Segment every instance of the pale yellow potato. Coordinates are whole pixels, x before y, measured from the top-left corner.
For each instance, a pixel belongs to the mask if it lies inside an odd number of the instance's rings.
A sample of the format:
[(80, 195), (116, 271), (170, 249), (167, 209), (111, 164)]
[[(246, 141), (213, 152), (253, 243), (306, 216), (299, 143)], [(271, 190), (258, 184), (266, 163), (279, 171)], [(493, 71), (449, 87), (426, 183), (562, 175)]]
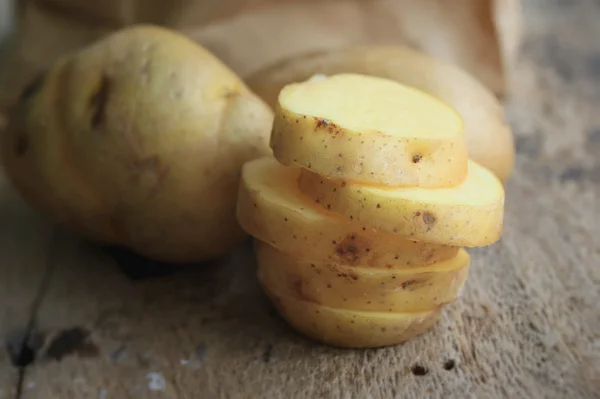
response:
[(387, 79), (355, 74), (343, 74), (289, 85), (283, 88), (279, 96), (271, 138), (271, 147), (275, 156), (281, 164), (301, 166), (326, 177), (364, 183), (393, 186), (447, 187), (458, 184), (465, 179), (467, 168), (467, 152), (462, 119), (454, 109), (436, 98), (418, 90)]
[(401, 46), (355, 46), (335, 50), (331, 50), (292, 57), (272, 65), (252, 75), (246, 79), (250, 87), (270, 105), (276, 108), (279, 92), (288, 84), (304, 81), (317, 74), (332, 75), (343, 73), (355, 73), (391, 79), (416, 88), (439, 98), (454, 107), (463, 117), (469, 157), (492, 171), (504, 182), (513, 170), (515, 152), (513, 135), (510, 128), (505, 121), (503, 109), (495, 95), (477, 79), (457, 66), (445, 62), (413, 49)]
[(455, 257), (458, 251), (457, 247), (418, 242), (393, 234), (378, 232), (368, 226), (350, 222), (342, 217), (322, 208), (300, 192), (297, 184), (300, 173), (299, 168), (282, 166), (271, 155), (247, 163), (243, 166), (237, 208), (238, 221), (246, 232), (290, 255), (308, 260), (378, 268), (413, 268), (438, 262)]
[(305, 169), (301, 172), (299, 187), (303, 192), (321, 205), (351, 220), (360, 222), (379, 230), (417, 240), (447, 245), (472, 247), (489, 245), (498, 240), (502, 232), (504, 208), (504, 189), (497, 177), (490, 171), (470, 160), (468, 164), (469, 171), (466, 180), (459, 185), (451, 188), (427, 189), (417, 187), (409, 188), (389, 188), (362, 185), (348, 182), (329, 180)]
[(324, 262), (314, 262), (284, 254), (268, 244), (255, 240), (255, 252), (258, 265), (258, 278), (266, 287), (275, 287), (278, 293), (290, 298), (342, 309), (388, 312), (412, 312), (427, 311), (455, 301), (459, 297), (468, 274), (470, 258), (465, 249), (461, 250), (455, 258), (419, 268), (394, 270), (366, 268), (359, 266), (348, 266)]
[(157, 27), (137, 26), (116, 32), (76, 53), (62, 58), (25, 90), (11, 117), (6, 133), (2, 137), (2, 157), (8, 176), (27, 201), (52, 219), (94, 240), (127, 247), (151, 258), (173, 262), (203, 261), (227, 253), (244, 241), (246, 236), (234, 217), (240, 168), (247, 161), (270, 153), (268, 142), (273, 115), (268, 106), (248, 89), (237, 76), (209, 52), (181, 34)]
[(280, 315), (295, 329), (300, 333), (315, 340), (332, 346), (350, 348), (372, 348), (396, 345), (410, 340), (432, 328), (437, 321), (441, 312), (440, 308), (425, 312), (411, 313), (377, 312), (339, 309), (286, 297), (263, 285), (263, 289), (269, 297)]

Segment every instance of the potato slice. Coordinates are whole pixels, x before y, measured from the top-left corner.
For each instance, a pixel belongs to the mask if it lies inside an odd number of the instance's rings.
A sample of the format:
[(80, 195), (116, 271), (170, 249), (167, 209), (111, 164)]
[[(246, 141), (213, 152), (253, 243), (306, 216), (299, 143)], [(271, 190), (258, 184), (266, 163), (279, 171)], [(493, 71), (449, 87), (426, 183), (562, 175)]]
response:
[(514, 158), (514, 141), (510, 127), (505, 123), (504, 112), (501, 104), (492, 92), (477, 79), (463, 69), (417, 50), (403, 46), (387, 46), (361, 45), (295, 56), (266, 68), (247, 79), (249, 86), (271, 106), (276, 107), (278, 95), (282, 88), (291, 83), (304, 81), (317, 74), (332, 75), (343, 73), (356, 73), (390, 79), (416, 88), (439, 98), (454, 107), (463, 116), (469, 157), (491, 170), (504, 182), (513, 170)]
[(498, 240), (502, 231), (504, 207), (504, 190), (502, 184), (493, 173), (473, 161), (469, 161), (469, 170), (467, 179), (457, 187), (433, 189), (415, 188), (387, 188), (330, 180), (307, 170), (302, 170), (299, 182), (300, 189), (325, 208), (330, 209), (349, 219), (388, 233), (394, 233), (417, 240), (448, 245), (473, 247), (489, 245)]
[(430, 310), (454, 301), (458, 298), (468, 274), (470, 258), (466, 250), (460, 250), (455, 258), (432, 265), (413, 269), (389, 270), (340, 265), (326, 262), (313, 262), (287, 255), (263, 242), (255, 241), (255, 252), (258, 264), (258, 276), (263, 285), (273, 288), (286, 297), (342, 309), (390, 312), (416, 312)]
[(271, 146), (275, 156), (283, 165), (298, 165), (330, 178), (349, 180), (361, 183), (375, 183), (380, 185), (401, 186), (443, 187), (456, 185), (463, 181), (466, 175), (467, 152), (462, 118), (453, 108), (432, 96), (388, 79), (352, 74), (342, 74), (288, 85), (280, 92), (271, 139)]
[(397, 235), (378, 232), (371, 228), (347, 220), (322, 208), (300, 192), (297, 185), (300, 172), (299, 168), (281, 166), (273, 157), (268, 156), (246, 163), (243, 168), (237, 206), (237, 215), (239, 223), (246, 232), (288, 254), (309, 260), (367, 267), (386, 268), (406, 268), (417, 267), (453, 258), (459, 252), (457, 247), (417, 242)]
[(371, 348), (395, 345), (405, 342), (425, 332), (434, 326), (440, 314), (440, 309), (415, 313), (389, 313), (338, 309), (283, 296), (272, 291), (266, 285), (262, 288), (270, 298), (280, 315), (294, 328), (299, 332), (313, 339), (332, 346), (351, 348)]

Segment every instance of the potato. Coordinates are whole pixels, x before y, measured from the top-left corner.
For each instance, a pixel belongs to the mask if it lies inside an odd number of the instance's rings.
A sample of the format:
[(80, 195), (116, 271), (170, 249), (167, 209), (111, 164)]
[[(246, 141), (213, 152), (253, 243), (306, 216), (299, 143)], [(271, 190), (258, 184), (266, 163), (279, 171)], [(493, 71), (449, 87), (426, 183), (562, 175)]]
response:
[(312, 262), (302, 258), (297, 258), (284, 254), (268, 244), (256, 240), (255, 250), (258, 266), (258, 277), (262, 284), (289, 298), (341, 309), (388, 312), (415, 312), (431, 310), (452, 302), (458, 298), (468, 274), (470, 258), (466, 250), (461, 250), (455, 258), (419, 268), (394, 270), (366, 268), (359, 266), (347, 266), (324, 262)]
[(297, 186), (300, 170), (293, 167), (283, 167), (271, 155), (248, 163), (243, 166), (238, 201), (237, 214), (239, 222), (246, 232), (288, 254), (307, 260), (365, 267), (384, 268), (412, 268), (435, 263), (455, 257), (458, 251), (457, 247), (431, 244), (413, 241), (394, 234), (379, 232), (367, 226), (349, 222), (345, 219), (322, 208), (301, 193)]
[(514, 158), (514, 142), (510, 127), (505, 123), (502, 107), (492, 92), (469, 74), (456, 66), (440, 61), (416, 50), (399, 46), (359, 46), (337, 50), (294, 57), (266, 68), (246, 79), (250, 87), (269, 104), (275, 108), (279, 92), (283, 87), (291, 83), (303, 81), (316, 74), (333, 75), (343, 73), (355, 73), (376, 76), (394, 80), (406, 85), (412, 86), (439, 98), (454, 107), (463, 116), (469, 157), (491, 170), (504, 182), (513, 170)]
[(323, 206), (347, 218), (380, 230), (417, 240), (448, 245), (473, 247), (489, 245), (499, 239), (502, 231), (504, 207), (504, 190), (501, 183), (492, 172), (473, 161), (469, 161), (467, 179), (457, 187), (433, 189), (414, 188), (387, 188), (362, 185), (348, 182), (328, 180), (308, 170), (302, 170), (299, 182), (300, 190)]
[(264, 291), (268, 295), (281, 316), (295, 329), (306, 336), (331, 346), (350, 348), (370, 348), (390, 346), (405, 342), (425, 332), (434, 326), (440, 314), (440, 309), (425, 312), (411, 313), (379, 312), (338, 309), (283, 296), (270, 290), (270, 287), (263, 286)]
[(467, 168), (467, 153), (461, 117), (451, 107), (424, 93), (387, 79), (353, 74), (343, 74), (325, 78), (312, 80), (286, 86), (279, 95), (271, 139), (271, 146), (278, 161), (285, 165), (298, 165), (328, 178), (349, 180), (353, 182), (394, 186), (410, 186), (435, 187), (454, 186), (465, 179)]
[(244, 162), (270, 153), (268, 138), (272, 124), (272, 110), (250, 91), (240, 79), (209, 52), (183, 36), (164, 29), (150, 26), (136, 26), (115, 33), (77, 53), (63, 58), (25, 90), (11, 117), (7, 133), (2, 138), (2, 157), (9, 177), (27, 200), (55, 220), (94, 240), (127, 247), (157, 260), (176, 262), (202, 261), (227, 253), (246, 238), (235, 218), (236, 196), (240, 169)]

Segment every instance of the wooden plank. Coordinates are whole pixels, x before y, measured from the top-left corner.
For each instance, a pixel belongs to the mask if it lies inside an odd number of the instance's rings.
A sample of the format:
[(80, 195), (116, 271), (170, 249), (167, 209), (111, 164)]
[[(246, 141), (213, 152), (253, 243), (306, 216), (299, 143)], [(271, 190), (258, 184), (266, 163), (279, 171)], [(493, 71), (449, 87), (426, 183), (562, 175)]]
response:
[[(0, 281), (0, 343), (3, 347), (0, 351), (0, 399), (11, 398), (15, 397), (19, 378), (19, 370), (13, 366), (11, 356), (14, 352), (15, 346), (19, 347), (22, 336), (23, 321), (27, 320), (27, 308), (16, 311), (15, 304), (14, 290), (10, 290), (9, 280), (16, 281), (23, 281), (16, 276), (19, 270), (14, 264), (9, 266), (4, 260), (14, 256), (14, 251), (9, 255), (5, 255), (7, 249), (6, 238), (10, 236), (11, 225), (9, 221), (14, 219), (7, 210), (14, 207), (14, 193), (7, 192), (6, 183), (4, 177), (0, 175), (0, 272), (2, 277)], [(3, 65), (3, 56), (5, 48), (5, 42), (11, 30), (12, 20), (10, 14), (12, 2), (0, 2), (0, 65)], [(35, 294), (35, 289), (26, 289), (26, 293), (16, 295), (22, 304), (31, 302), (27, 300)], [(0, 134), (6, 123), (6, 118), (3, 112), (3, 104), (0, 104)], [(19, 321), (14, 318), (14, 312), (18, 313)], [(24, 286), (30, 288), (28, 280)], [(13, 204), (7, 207), (6, 203)], [(9, 220), (5, 220), (8, 215)], [(0, 67), (0, 71), (4, 68)]]
[(15, 365), (28, 363), (30, 353), (23, 353), (22, 348), (27, 342), (29, 325), (37, 296), (47, 273), (45, 260), (49, 227), (42, 218), (26, 207), (16, 193), (11, 189), (0, 171), (0, 276), (0, 342), (2, 349), (0, 353), (0, 398), (15, 398), (19, 376), (19, 370)]
[[(473, 251), (473, 268), (462, 300), (446, 311), (443, 318), (433, 331), (402, 346), (380, 350), (354, 351), (329, 349), (299, 337), (275, 316), (256, 285), (250, 253), (242, 251), (226, 262), (146, 282), (132, 282), (124, 276), (110, 259), (101, 257), (93, 248), (67, 237), (57, 249), (60, 255), (51, 288), (39, 312), (37, 323), (47, 337), (43, 360), (27, 373), (27, 381), (36, 387), (26, 391), (25, 398), (104, 397), (132, 398), (291, 397), (297, 398), (394, 397), (486, 398), (547, 397), (591, 398), (600, 396), (599, 314), (596, 307), (600, 300), (600, 256), (597, 197), (600, 190), (593, 174), (579, 170), (596, 154), (594, 147), (573, 131), (568, 143), (581, 142), (569, 155), (542, 150), (536, 155), (539, 148), (556, 145), (554, 135), (563, 133), (554, 128), (539, 135), (522, 135), (517, 173), (508, 185), (506, 228), (503, 240), (492, 247)], [(520, 115), (532, 94), (518, 93), (522, 97), (509, 107), (516, 126), (533, 123), (536, 130), (547, 127), (535, 123), (543, 114), (534, 106), (526, 122)], [(584, 126), (600, 126), (592, 114), (584, 118), (585, 107), (572, 119), (586, 118)], [(566, 86), (557, 85), (547, 96), (573, 96)], [(523, 74), (544, 75), (544, 70), (529, 70)], [(590, 107), (599, 105), (588, 100), (577, 105)], [(534, 147), (525, 140), (540, 140)]]
[[(134, 281), (122, 273), (113, 258), (62, 231), (53, 246), (54, 273), (36, 319), (36, 332), (46, 339), (35, 364), (26, 371), (23, 398), (297, 398), (401, 397), (405, 398), (600, 398), (600, 240), (600, 205), (600, 114), (599, 75), (594, 70), (600, 50), (585, 28), (596, 29), (590, 3), (583, 1), (554, 5), (547, 1), (533, 0), (527, 4), (527, 38), (523, 59), (515, 68), (513, 96), (506, 109), (518, 136), (517, 170), (508, 185), (504, 238), (492, 247), (472, 251), (473, 267), (462, 299), (445, 311), (442, 319), (431, 332), (400, 346), (378, 350), (338, 350), (318, 345), (297, 335), (277, 317), (256, 284), (253, 259), (247, 248), (216, 264), (190, 268), (162, 278)], [(561, 64), (566, 53), (570, 56), (568, 66)], [(19, 247), (28, 252), (24, 236)]]
[[(33, 351), (26, 350), (31, 345), (35, 346), (36, 342), (29, 334), (35, 311), (36, 299), (41, 299), (40, 290), (43, 281), (47, 276), (47, 264), (45, 260), (47, 245), (47, 232), (51, 230), (47, 223), (38, 215), (29, 209), (10, 186), (0, 166), (0, 347), (0, 399), (11, 399), (18, 396), (22, 367), (32, 360)], [(6, 45), (12, 29), (12, 1), (0, 3), (0, 76), (7, 65), (4, 59)], [(0, 135), (7, 124), (5, 104), (0, 104)]]
[[(151, 281), (131, 283), (109, 260), (103, 258), (72, 238), (62, 243), (60, 260), (52, 286), (39, 313), (38, 324), (47, 337), (43, 360), (27, 373), (26, 383), (36, 385), (26, 392), (25, 398), (105, 397), (109, 398), (286, 397), (304, 398), (321, 397), (438, 397), (442, 398), (487, 397), (550, 397), (593, 398), (600, 394), (597, 342), (600, 325), (597, 309), (600, 289), (598, 242), (593, 240), (598, 228), (586, 227), (582, 200), (573, 205), (559, 195), (544, 202), (530, 200), (541, 191), (528, 180), (517, 178), (508, 186), (511, 194), (507, 207), (507, 231), (501, 243), (487, 249), (473, 251), (474, 265), (463, 300), (450, 308), (433, 331), (402, 346), (380, 350), (348, 351), (326, 348), (299, 337), (274, 315), (255, 283), (252, 260), (247, 252), (238, 253), (228, 262)], [(543, 235), (531, 233), (541, 227)]]

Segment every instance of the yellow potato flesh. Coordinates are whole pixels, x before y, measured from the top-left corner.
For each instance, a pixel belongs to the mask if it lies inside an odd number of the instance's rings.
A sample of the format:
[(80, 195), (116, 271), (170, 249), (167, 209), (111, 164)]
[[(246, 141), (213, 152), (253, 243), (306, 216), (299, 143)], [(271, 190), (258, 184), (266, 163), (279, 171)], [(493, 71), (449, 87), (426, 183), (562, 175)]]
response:
[(377, 231), (365, 225), (350, 222), (336, 214), (323, 209), (300, 192), (297, 184), (300, 173), (298, 168), (281, 166), (273, 157), (265, 157), (244, 164), (237, 204), (237, 215), (239, 223), (246, 232), (262, 241), (266, 242), (287, 254), (308, 260), (366, 267), (402, 269), (417, 267), (438, 262), (455, 257), (458, 251), (457, 247), (418, 242), (397, 235)]
[(378, 46), (369, 45), (347, 47), (336, 50), (296, 56), (270, 66), (252, 75), (247, 81), (253, 91), (263, 98), (271, 106), (276, 107), (279, 91), (288, 84), (306, 80), (317, 74), (332, 75), (343, 73), (355, 73), (386, 78), (414, 87), (441, 99), (455, 108), (463, 116), (469, 157), (493, 171), (502, 181), (506, 180), (512, 171), (514, 160), (514, 141), (510, 127), (505, 123), (503, 108), (494, 94), (478, 80), (460, 68), (414, 49), (402, 46)]
[(444, 105), (438, 100), (418, 90), (384, 79), (351, 74), (344, 74), (321, 79), (312, 79), (304, 83), (288, 85), (278, 97), (281, 107), (302, 115), (310, 115), (336, 123), (352, 131), (363, 133), (378, 132), (399, 138), (453, 139), (462, 134), (462, 121), (450, 107)]
[(386, 188), (329, 180), (307, 170), (301, 172), (299, 186), (302, 191), (323, 206), (351, 220), (366, 224), (376, 229), (409, 237), (416, 240), (456, 246), (486, 246), (498, 240), (502, 232), (504, 203), (504, 191), (501, 182), (489, 171), (473, 161), (468, 162), (468, 176), (461, 184), (449, 188), (427, 189), (414, 187), (410, 188)]
[(258, 266), (258, 276), (263, 285), (269, 287), (286, 297), (341, 309), (389, 312), (415, 312), (431, 310), (452, 302), (458, 298), (468, 274), (470, 258), (466, 250), (461, 250), (455, 258), (432, 265), (413, 269), (395, 270), (378, 269), (339, 265), (333, 263), (313, 262), (287, 255), (265, 243), (256, 241), (255, 250)]
[(390, 346), (405, 342), (425, 332), (434, 326), (440, 314), (440, 309), (426, 312), (412, 313), (387, 313), (338, 309), (286, 297), (273, 292), (266, 286), (262, 286), (281, 316), (294, 328), (301, 333), (313, 339), (332, 346), (351, 348), (370, 348)]
[(270, 142), (275, 156), (283, 165), (297, 165), (329, 178), (348, 180), (361, 183), (372, 183), (389, 186), (445, 187), (459, 184), (466, 176), (467, 151), (462, 118), (453, 108), (439, 100), (420, 91), (390, 80), (374, 77), (350, 74), (343, 74), (321, 79), (315, 79), (286, 86), (280, 93)]

